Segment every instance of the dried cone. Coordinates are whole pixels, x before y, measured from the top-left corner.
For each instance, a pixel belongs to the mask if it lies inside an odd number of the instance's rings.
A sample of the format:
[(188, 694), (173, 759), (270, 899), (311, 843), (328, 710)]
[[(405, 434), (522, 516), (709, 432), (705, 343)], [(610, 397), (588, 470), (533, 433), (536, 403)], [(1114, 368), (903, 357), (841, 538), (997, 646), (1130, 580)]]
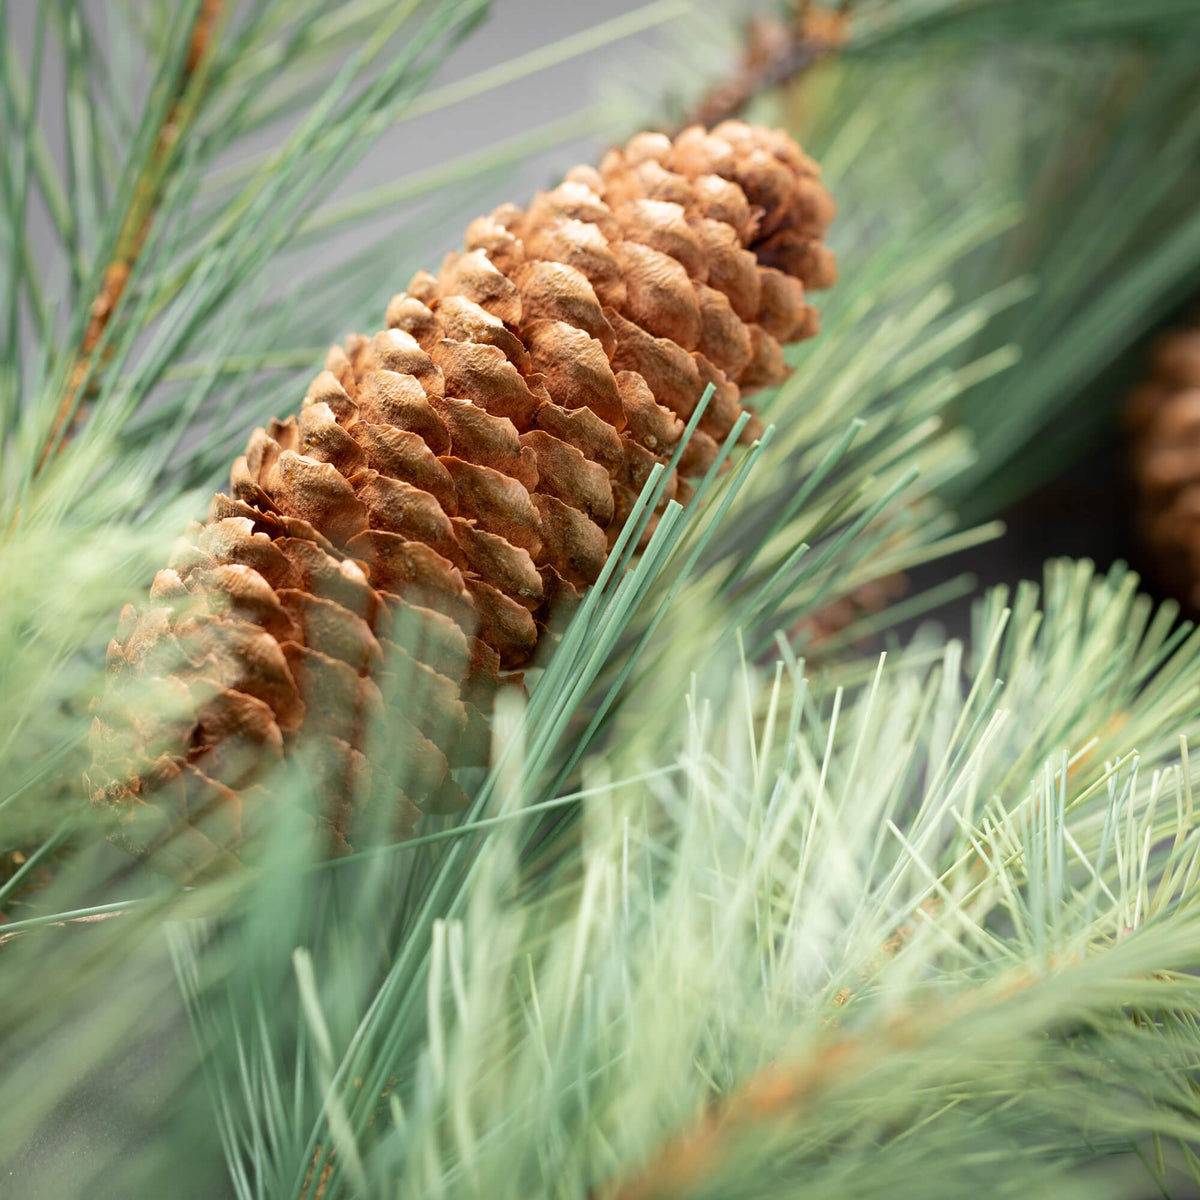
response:
[[(389, 689), (404, 697), (388, 709), (387, 747), (407, 764), (404, 795), (389, 795), (388, 823), (399, 832), (422, 810), (447, 810), (464, 801), (453, 769), (485, 760), (489, 697), (537, 648), (552, 608), (578, 598), (596, 578), (651, 469), (669, 457), (707, 384), (716, 391), (681, 462), (681, 474), (702, 473), (741, 414), (741, 395), (785, 378), (781, 343), (814, 336), (818, 321), (805, 293), (835, 281), (833, 258), (821, 240), (835, 209), (813, 162), (783, 133), (727, 121), (710, 132), (690, 127), (675, 139), (644, 133), (521, 209), (508, 205), (470, 224), (463, 253), (449, 255), (436, 276), (421, 271), (387, 307), (387, 329), (333, 348), (296, 416), (255, 431), (204, 525), (194, 525), (151, 590), (152, 608), (127, 614), (109, 650), (110, 684), (93, 727), (92, 800), (115, 816), (115, 839), (163, 869), (192, 878), (237, 861), (254, 816), (268, 810), (262, 781), (271, 765), (308, 754), (321, 772), (322, 809), (313, 815), (336, 852), (348, 846), (371, 786), (365, 734)], [(685, 492), (685, 482), (671, 478), (663, 502)]]
[(1131, 394), (1125, 412), (1131, 448), (1131, 463), (1137, 495), (1136, 518), (1140, 536), (1164, 584), (1194, 612), (1200, 610), (1200, 326), (1166, 335), (1152, 350), (1149, 377)]
[(793, 637), (801, 637), (805, 653), (810, 656), (825, 649), (825, 644), (862, 620), (876, 615), (907, 592), (909, 584), (905, 574), (893, 573), (860, 585), (845, 595), (837, 598), (799, 621), (793, 630)]

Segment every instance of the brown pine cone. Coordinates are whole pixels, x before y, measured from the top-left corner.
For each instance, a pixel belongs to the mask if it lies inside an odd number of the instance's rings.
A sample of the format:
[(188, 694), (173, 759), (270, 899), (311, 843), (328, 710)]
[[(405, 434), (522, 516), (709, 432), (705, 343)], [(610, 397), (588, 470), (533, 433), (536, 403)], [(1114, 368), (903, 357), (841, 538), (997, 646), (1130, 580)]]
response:
[[(821, 239), (835, 209), (812, 161), (783, 133), (727, 121), (710, 133), (691, 127), (675, 139), (644, 133), (521, 209), (508, 204), (469, 225), (464, 252), (448, 256), (437, 276), (421, 271), (387, 307), (387, 329), (333, 348), (296, 416), (255, 431), (204, 525), (193, 525), (151, 590), (151, 609), (126, 615), (109, 651), (110, 684), (93, 725), (92, 800), (115, 817), (115, 840), (162, 868), (191, 878), (237, 861), (251, 818), (270, 811), (262, 780), (269, 766), (307, 754), (321, 774), (322, 812), (314, 815), (336, 852), (347, 848), (370, 777), (363, 738), (385, 691), (403, 693), (388, 709), (388, 740), (409, 765), (392, 828), (399, 832), (421, 811), (448, 811), (465, 801), (453, 768), (486, 761), (488, 707), (496, 685), (533, 656), (553, 607), (576, 600), (594, 580), (652, 468), (670, 457), (707, 383), (716, 391), (680, 463), (682, 475), (702, 473), (741, 414), (740, 395), (786, 377), (780, 343), (814, 336), (818, 321), (805, 292), (834, 282), (834, 260)], [(672, 477), (662, 503), (688, 486)]]
[(1130, 445), (1130, 458), (1136, 491), (1136, 518), (1139, 535), (1164, 585), (1193, 612), (1200, 611), (1200, 326), (1165, 335), (1152, 350), (1148, 378), (1129, 396), (1125, 416)]
[(845, 595), (831, 601), (796, 623), (792, 631), (793, 640), (799, 640), (807, 656), (825, 649), (825, 644), (861, 620), (881, 613), (888, 605), (904, 596), (908, 590), (909, 582), (906, 576), (900, 573), (892, 573), (860, 585)]

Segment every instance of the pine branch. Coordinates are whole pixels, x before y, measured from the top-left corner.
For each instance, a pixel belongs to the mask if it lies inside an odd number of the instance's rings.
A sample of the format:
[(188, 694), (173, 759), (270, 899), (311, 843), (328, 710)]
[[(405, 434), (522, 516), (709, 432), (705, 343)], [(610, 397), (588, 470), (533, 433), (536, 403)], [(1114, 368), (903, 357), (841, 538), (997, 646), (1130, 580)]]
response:
[(834, 12), (816, 7), (811, 0), (801, 0), (792, 21), (787, 23), (767, 15), (750, 18), (742, 61), (731, 76), (713, 87), (680, 123), (680, 129), (696, 123), (708, 128), (741, 114), (760, 95), (795, 80), (820, 62), (839, 53), (846, 43), (852, 0), (843, 0)]
[(627, 1179), (605, 1184), (593, 1193), (594, 1200), (673, 1200), (693, 1194), (714, 1178), (734, 1175), (730, 1168), (744, 1151), (774, 1126), (784, 1128), (803, 1119), (807, 1109), (819, 1108), (833, 1089), (853, 1079), (862, 1080), (878, 1068), (880, 1059), (899, 1049), (916, 1054), (936, 1048), (948, 1024), (993, 1005), (1008, 1001), (1014, 994), (1036, 985), (1038, 980), (1025, 969), (1017, 969), (990, 982), (987, 988), (951, 1000), (922, 1006), (921, 1011), (894, 1012), (887, 1026), (868, 1040), (859, 1032), (846, 1031), (834, 1024), (821, 1043), (808, 1047), (806, 1057), (799, 1061), (773, 1063), (739, 1085), (728, 1095), (710, 1103), (695, 1124), (660, 1147), (649, 1162)]
[[(1012, 116), (988, 84), (924, 89), (924, 110), (876, 59), (866, 101), (835, 100), (822, 153), (842, 204), (845, 272), (818, 340), (791, 360), (798, 372), (768, 406), (769, 433), (684, 509), (669, 507), (645, 555), (632, 535), (533, 686), (529, 708), (499, 717), (496, 764), (461, 824), (433, 818), (409, 844), (378, 844), (347, 860), (313, 863), (288, 821), (315, 798), (302, 770), (271, 780), (278, 806), (265, 868), (221, 887), (147, 898), (99, 862), (73, 862), (3, 950), (6, 1041), (20, 1048), (0, 1084), (7, 1140), (22, 1140), (55, 1105), (62, 1079), (127, 1054), (151, 1016), (169, 1011), (173, 966), (199, 1049), (172, 1084), (183, 1116), (132, 1157), (113, 1145), (111, 1186), (156, 1195), (186, 1169), (205, 1179), (222, 1152), (239, 1197), (368, 1194), (645, 1196), (663, 1192), (798, 1198), (853, 1194), (1139, 1196), (1146, 1178), (1121, 1166), (1141, 1153), (1160, 1186), (1172, 1170), (1198, 1178), (1196, 920), (1200, 857), (1186, 741), (1200, 729), (1196, 636), (1138, 596), (1133, 576), (1057, 565), (1039, 602), (1034, 588), (988, 598), (970, 651), (929, 636), (881, 665), (844, 657), (852, 625), (815, 671), (793, 629), (833, 594), (995, 531), (959, 532), (930, 494), (964, 474), (969, 450), (945, 424), (951, 405), (1016, 363), (1008, 317), (1029, 295), (974, 269), (1013, 211), (980, 191), (971, 153), (929, 136), (954, 97), (977, 96), (1002, 127)], [(163, 467), (157, 453), (195, 419), (213, 422), (193, 460), (206, 470), (252, 405), (291, 406), (295, 392), (259, 388), (254, 363), (291, 364), (290, 326), (310, 345), (327, 313), (371, 299), (322, 288), (263, 323), (253, 294), (267, 260), (227, 261), (395, 202), (396, 188), (327, 213), (261, 214), (280, 168), (295, 188), (318, 187), (333, 145), (392, 113), (385, 89), (338, 132), (327, 127), (229, 199), (179, 203), (204, 174), (172, 160), (131, 267), (154, 275), (119, 297), (136, 330), (189, 298), (211, 316), (206, 339), (163, 341), (151, 368), (125, 357), (111, 317), (92, 351), (92, 376), (111, 366), (86, 431), (51, 457), (7, 544), (1, 577), (4, 816), (18, 797), (75, 794), (86, 698), (113, 609), (186, 516), (163, 509), (145, 534), (123, 523)], [(945, 30), (986, 31), (1021, 12), (1034, 30), (1171, 29), (1179, 5), (993, 3), (932, 5)], [(225, 71), (257, 63), (244, 129), (275, 111), (261, 82), (286, 73), (283, 99), (313, 94), (288, 52), (324, 64), (318, 42), (275, 40), (288, 8), (279, 4), (238, 50), (217, 46)], [(1088, 364), (1112, 311), (1063, 350), (1058, 379)], [(317, 26), (355, 45), (378, 8), (366, 2)], [(381, 792), (405, 777), (385, 720), (379, 731)], [(128, 917), (85, 924), (78, 936), (32, 935), (114, 905)], [(31, 109), (8, 73), (5, 127), (27, 129)], [(983, 146), (1002, 161), (1028, 143), (989, 126)], [(1055, 301), (1067, 305), (1082, 281), (1067, 251)], [(209, 1075), (214, 1136), (196, 1108), (198, 1069)], [(219, 285), (189, 290), (186, 264), (220, 273)], [(1148, 293), (1162, 288), (1161, 260), (1136, 276)], [(100, 440), (119, 433), (139, 450), (118, 458)], [(849, 43), (885, 48), (865, 21)], [(80, 1035), (67, 1024), (72, 1003), (87, 1016)], [(1001, 416), (1025, 395), (1010, 382)], [(901, 615), (893, 604), (858, 629)], [(968, 178), (972, 205), (947, 180)], [(914, 38), (939, 23), (913, 18)]]
[[(509, 766), (508, 822), (444, 865), (463, 882), (435, 905), (450, 921), (434, 920), (345, 1025), (337, 986), (315, 946), (304, 1019), (328, 1039), (307, 1140), (278, 1142), (292, 1164), (279, 1178), (332, 1196), (353, 1185), (350, 1160), (417, 1189), (467, 1195), (479, 1179), (512, 1196), (541, 1191), (547, 1176), (580, 1195), (669, 1195), (729, 1191), (758, 1196), (864, 1191), (891, 1173), (898, 1195), (920, 1194), (935, 1160), (951, 1172), (934, 1195), (956, 1196), (973, 1171), (962, 1137), (982, 1154), (1012, 1133), (997, 1187), (1028, 1187), (1054, 1176), (1053, 1154), (1082, 1154), (1089, 1110), (1080, 1097), (1117, 1095), (1126, 1115), (1103, 1140), (1105, 1153), (1126, 1152), (1142, 1120), (1169, 1139), (1188, 1127), (1163, 1101), (1183, 1082), (1194, 1038), (1163, 1042), (1167, 1009), (1190, 1012), (1196, 986), (1163, 974), (1194, 961), (1196, 838), (1186, 757), (1179, 772), (1164, 745), (1148, 751), (1145, 773), (1130, 773), (1129, 728), (1107, 728), (1098, 754), (1087, 732), (1100, 713), (1120, 710), (1167, 651), (1166, 627), (1133, 599), (1128, 576), (1096, 581), (1087, 570), (1062, 565), (1049, 574), (1045, 620), (1020, 596), (1008, 631), (994, 599), (972, 686), (964, 698), (946, 684), (957, 667), (954, 647), (940, 651), (948, 676), (913, 663), (875, 676), (856, 696), (807, 700), (801, 679), (718, 669), (692, 690), (688, 733), (674, 728), (681, 769), (638, 781), (622, 774), (631, 752), (623, 741), (593, 796), (579, 859), (560, 859), (543, 881), (514, 884), (526, 777), (519, 760)], [(1162, 704), (1184, 703), (1186, 727), (1197, 728), (1196, 690), (1186, 702), (1167, 681), (1142, 715), (1151, 730), (1174, 724)], [(641, 706), (661, 745), (677, 691), (665, 677)], [(210, 1037), (223, 1025), (225, 1002), (190, 981), (189, 1000)], [(218, 1093), (222, 1113), (259, 1103), (232, 1075)], [(1196, 639), (1164, 666), (1168, 678), (1195, 670)], [(1034, 728), (1033, 752), (1049, 758), (1009, 770)], [(199, 945), (180, 966), (192, 982), (204, 971)], [(1145, 859), (1137, 848), (1173, 837), (1173, 849)], [(1120, 1015), (1124, 1004), (1158, 1013), (1149, 1024)], [(240, 1045), (264, 1056), (247, 1015)], [(1136, 1064), (1161, 1053), (1159, 1073), (1149, 1082)], [(988, 684), (1000, 669), (1012, 680), (1009, 691)], [(1178, 787), (1177, 811), (1156, 798)], [(1127, 1194), (1115, 1173), (1103, 1194)]]
[(224, 12), (225, 0), (197, 0), (198, 6), (187, 41), (187, 52), (180, 72), (172, 84), (162, 119), (148, 156), (134, 185), (128, 208), (118, 230), (112, 258), (104, 271), (99, 292), (88, 307), (89, 319), (66, 376), (67, 383), (34, 470), (35, 475), (43, 469), (49, 457), (58, 450), (68, 428), (77, 426), (83, 390), (97, 368), (92, 360), (112, 316), (120, 304), (132, 271), (143, 249), (163, 193), (173, 155), (190, 130), (203, 97), (208, 66), (212, 55), (212, 43)]

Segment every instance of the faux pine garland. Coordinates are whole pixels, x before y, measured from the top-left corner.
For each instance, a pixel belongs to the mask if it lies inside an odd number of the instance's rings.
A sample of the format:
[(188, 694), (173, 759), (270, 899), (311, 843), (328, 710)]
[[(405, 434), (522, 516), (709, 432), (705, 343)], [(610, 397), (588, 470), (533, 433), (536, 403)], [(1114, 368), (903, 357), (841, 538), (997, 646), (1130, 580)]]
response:
[[(834, 28), (840, 49), (791, 99), (751, 97), (768, 124), (797, 112), (842, 211), (830, 234), (844, 272), (822, 307), (822, 333), (785, 351), (792, 374), (710, 445), (700, 423), (720, 417), (702, 393), (669, 460), (655, 464), (571, 620), (536, 628), (539, 654), (491, 704), (488, 769), (454, 768), (469, 805), (457, 814), (426, 813), (404, 841), (387, 822), (336, 859), (315, 855), (310, 825), (329, 795), (301, 755), (262, 778), (271, 806), (252, 867), (180, 890), (106, 848), (79, 805), (88, 725), (115, 613), (166, 562), (170, 545), (255, 423), (292, 410), (324, 340), (376, 320), (403, 257), (463, 228), (489, 171), (597, 125), (594, 110), (313, 211), (371, 133), (667, 19), (680, 6), (661, 2), (422, 92), (447, 50), (474, 29), (482, 4), (252, 0), (221, 13), (201, 74), (189, 74), (189, 45), (211, 6), (104, 6), (118, 33), (111, 65), (91, 6), (38, 5), (30, 60), (8, 46), (0, 86), (6, 229), (49, 219), (57, 246), (46, 264), (19, 235), (0, 246), (7, 309), (0, 398), (4, 425), (0, 820), (24, 859), (1, 889), (2, 1158), (24, 1194), (306, 1196), (758, 1196), (1043, 1194), (1137, 1198), (1196, 1177), (1196, 845), (1188, 742), (1198, 721), (1195, 637), (1120, 569), (1102, 579), (1086, 564), (1054, 564), (1044, 587), (988, 596), (967, 647), (927, 630), (880, 661), (855, 654), (855, 641), (970, 585), (955, 579), (814, 639), (813, 613), (892, 572), (998, 532), (958, 527), (947, 493), (991, 515), (996, 491), (1026, 486), (1025, 458), (1060, 455), (1055, 414), (1171, 297), (1191, 258), (1188, 5), (860, 0)], [(442, 210), (294, 285), (297, 256), (382, 207), (435, 194)], [(675, 24), (646, 80), (687, 65), (676, 101), (648, 118), (668, 128), (702, 90), (705, 20)], [(390, 817), (411, 776), (411, 739), (393, 736), (387, 703), (372, 726), (370, 794)], [(48, 152), (38, 98), (56, 77), (37, 47), (61, 53), (67, 160)], [(144, 1057), (161, 1073), (128, 1089), (154, 1098), (129, 1145), (112, 1090)], [(416, 342), (439, 308), (424, 277), (393, 312)], [(113, 261), (129, 261), (129, 278), (72, 381)], [(128, 46), (155, 66), (147, 96), (109, 85)], [(201, 75), (205, 86), (172, 153), (160, 156), (161, 133)], [(693, 496), (670, 477), (690, 444), (705, 451)], [(71, 851), (41, 894), (21, 887), (65, 847)], [(110, 1120), (102, 1138), (78, 1141), (79, 1113)], [(118, 252), (142, 196), (136, 253)], [(1046, 49), (1063, 36), (1088, 39), (1089, 54)], [(1097, 174), (1077, 173), (1084, 126)], [(997, 235), (1016, 224), (1012, 258), (995, 254)], [(81, 418), (55, 426), (64, 396)], [(985, 433), (974, 452), (957, 417)], [(179, 1036), (181, 993), (195, 1046)]]

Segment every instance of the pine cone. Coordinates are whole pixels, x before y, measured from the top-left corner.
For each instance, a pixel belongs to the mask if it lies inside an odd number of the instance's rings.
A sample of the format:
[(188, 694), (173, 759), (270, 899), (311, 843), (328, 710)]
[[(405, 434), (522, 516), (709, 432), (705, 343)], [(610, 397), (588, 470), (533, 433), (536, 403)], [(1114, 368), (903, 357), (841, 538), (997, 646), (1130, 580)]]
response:
[(892, 573), (858, 586), (848, 593), (829, 602), (796, 623), (791, 632), (793, 639), (801, 641), (806, 655), (821, 651), (829, 640), (836, 637), (861, 620), (881, 613), (888, 605), (904, 596), (909, 589), (909, 581), (903, 573)]
[[(270, 810), (261, 780), (270, 766), (303, 753), (317, 757), (324, 808), (315, 816), (335, 852), (347, 848), (370, 777), (363, 738), (389, 687), (402, 691), (404, 702), (389, 708), (388, 729), (408, 761), (406, 795), (389, 797), (398, 833), (421, 811), (447, 811), (465, 802), (453, 768), (486, 761), (490, 699), (543, 641), (551, 611), (577, 600), (594, 580), (652, 468), (669, 457), (707, 384), (716, 391), (680, 463), (684, 476), (704, 472), (741, 413), (740, 395), (786, 377), (780, 343), (814, 336), (818, 320), (804, 293), (834, 282), (833, 258), (820, 239), (834, 211), (815, 166), (785, 134), (729, 121), (710, 133), (694, 126), (674, 139), (644, 133), (521, 209), (507, 205), (469, 225), (464, 253), (448, 255), (437, 277), (421, 271), (388, 306), (385, 331), (333, 348), (298, 414), (255, 431), (204, 525), (193, 525), (151, 590), (151, 609), (126, 613), (109, 653), (110, 683), (93, 726), (92, 800), (115, 817), (114, 839), (159, 867), (191, 878), (237, 861), (252, 817)], [(687, 492), (684, 479), (670, 479), (663, 502)]]
[(1164, 585), (1194, 612), (1200, 611), (1200, 327), (1166, 334), (1152, 350), (1149, 377), (1130, 395), (1126, 409), (1126, 424), (1131, 447), (1130, 458), (1137, 495), (1136, 520), (1140, 537)]

